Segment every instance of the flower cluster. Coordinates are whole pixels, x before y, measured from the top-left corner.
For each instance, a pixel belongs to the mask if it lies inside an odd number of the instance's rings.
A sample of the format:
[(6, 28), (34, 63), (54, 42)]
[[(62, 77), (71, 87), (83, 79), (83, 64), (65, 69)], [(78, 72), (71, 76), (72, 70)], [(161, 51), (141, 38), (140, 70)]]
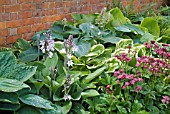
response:
[(162, 60), (153, 58), (154, 57), (143, 56), (142, 57), (138, 57), (137, 60), (137, 62), (136, 67), (140, 67), (144, 69), (149, 69), (150, 73), (154, 75), (163, 74), (165, 74), (165, 70), (163, 69), (167, 68), (165, 69), (170, 69), (170, 65)]
[(47, 38), (41, 41), (40, 40), (40, 45), (41, 47), (40, 48), (42, 52), (43, 53), (47, 53), (50, 58), (54, 57), (53, 56), (54, 46), (54, 44), (55, 46), (54, 41), (51, 37), (51, 32), (49, 31), (45, 32), (44, 34)]
[(78, 50), (78, 49), (73, 40), (73, 36), (71, 35), (70, 34), (69, 38), (64, 40), (64, 45), (65, 49), (64, 49), (66, 53), (66, 60), (65, 60), (67, 63), (68, 67), (72, 66), (74, 64), (72, 60), (71, 59), (72, 53), (73, 53)]
[[(122, 81), (123, 79), (124, 83), (122, 87), (122, 89), (124, 89), (129, 86), (133, 85), (138, 82), (143, 82), (143, 79), (135, 76), (134, 74), (129, 74), (123, 73), (125, 72), (121, 69), (119, 70), (114, 72), (114, 76), (116, 76), (117, 80), (116, 81), (119, 85), (120, 81)], [(141, 89), (138, 85), (135, 91), (135, 92), (139, 92), (137, 91), (142, 90), (142, 87)]]
[(169, 104), (169, 102), (170, 98), (167, 96), (163, 96), (163, 99), (161, 101), (164, 103)]
[(119, 55), (115, 55), (116, 58), (122, 62), (130, 62), (131, 60), (131, 58), (127, 56), (129, 55), (125, 53), (120, 53)]
[(106, 24), (110, 21), (111, 15), (110, 13), (105, 10), (107, 10), (106, 7), (102, 9), (100, 15), (96, 20), (96, 24), (100, 26), (99, 27), (103, 28), (103, 26), (104, 28)]
[(111, 89), (111, 85), (107, 85), (106, 87), (106, 91), (108, 94), (112, 94), (114, 92), (112, 91), (116, 91)]

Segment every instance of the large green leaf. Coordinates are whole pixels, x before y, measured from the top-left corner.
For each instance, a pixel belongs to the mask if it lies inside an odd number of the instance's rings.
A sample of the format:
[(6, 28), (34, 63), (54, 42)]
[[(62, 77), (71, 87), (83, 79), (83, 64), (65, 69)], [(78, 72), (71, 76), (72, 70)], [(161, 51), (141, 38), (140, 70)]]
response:
[(20, 104), (15, 104), (4, 102), (0, 102), (0, 110), (3, 110), (14, 111), (18, 110), (20, 108)]
[(47, 58), (44, 63), (44, 65), (47, 67), (43, 69), (42, 72), (44, 76), (46, 76), (50, 75), (50, 67), (51, 67), (55, 68), (58, 62), (58, 57), (57, 53), (54, 53), (53, 57), (51, 58), (47, 57)]
[(114, 27), (117, 31), (126, 32), (134, 32), (132, 33), (143, 35), (144, 33), (141, 28), (137, 25), (133, 24), (125, 24), (123, 25), (122, 25), (118, 27)]
[(153, 36), (153, 35), (149, 33), (145, 33), (140, 39), (140, 40), (142, 43), (146, 42), (150, 43), (151, 40), (154, 40), (155, 36)]
[(90, 89), (91, 90), (86, 90), (86, 91), (81, 93), (82, 97), (92, 97), (100, 95), (99, 94), (96, 90)]
[(29, 86), (25, 84), (20, 81), (12, 79), (10, 79), (0, 78), (0, 91), (7, 92), (15, 92), (24, 88), (29, 88)]
[(102, 67), (98, 69), (92, 73), (88, 75), (88, 76), (83, 79), (84, 84), (85, 83), (88, 83), (95, 78), (101, 74), (106, 68), (105, 66), (103, 67)]
[(27, 80), (32, 76), (34, 75), (36, 71), (36, 67), (32, 66), (27, 66), (23, 64), (17, 64), (16, 59), (13, 53), (11, 52), (0, 52), (0, 77), (3, 78), (15, 79), (20, 81), (24, 81), (23, 82)]
[(41, 114), (36, 108), (29, 106), (25, 106), (21, 107), (18, 111), (17, 109), (17, 114)]
[(112, 8), (114, 9), (110, 10), (110, 14), (112, 14), (112, 18), (113, 18), (111, 22), (111, 25), (115, 27), (118, 26), (119, 26), (128, 22), (128, 19), (125, 17), (124, 16), (120, 9), (118, 8)]
[(105, 47), (101, 44), (96, 44), (98, 45), (94, 45), (91, 49), (90, 51), (86, 56), (86, 57), (90, 57), (95, 56), (95, 57), (101, 55), (104, 51)]
[(108, 35), (104, 37), (101, 39), (105, 42), (103, 43), (110, 43), (115, 44), (121, 40), (122, 40), (122, 38), (113, 36), (114, 35)]
[(31, 47), (30, 43), (27, 41), (21, 38), (18, 38), (16, 43), (19, 45), (17, 46), (23, 50), (26, 50)]
[(150, 17), (147, 17), (146, 19), (145, 17), (141, 24), (141, 26), (147, 28), (150, 34), (155, 35), (153, 36), (159, 37), (160, 33), (160, 28), (158, 24), (158, 21), (157, 20)]
[(17, 94), (12, 92), (10, 93), (0, 91), (0, 101), (4, 102), (8, 102), (14, 104), (19, 103), (18, 96)]
[(76, 44), (78, 48), (78, 51), (75, 52), (75, 55), (78, 57), (84, 56), (85, 55), (89, 52), (91, 47), (90, 43), (89, 43), (85, 41), (82, 40), (80, 41)]
[(53, 109), (52, 105), (51, 107), (51, 102), (50, 101), (43, 98), (37, 95), (31, 94), (27, 94), (27, 95), (19, 97), (20, 100), (24, 103), (28, 105), (29, 105), (40, 108), (49, 109)]

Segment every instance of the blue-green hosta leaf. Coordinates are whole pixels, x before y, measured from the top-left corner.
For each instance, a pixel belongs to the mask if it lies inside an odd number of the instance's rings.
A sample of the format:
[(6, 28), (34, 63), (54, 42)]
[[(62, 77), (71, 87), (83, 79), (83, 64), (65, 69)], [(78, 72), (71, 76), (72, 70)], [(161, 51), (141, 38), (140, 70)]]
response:
[(19, 48), (23, 49), (21, 50), (26, 50), (31, 47), (30, 43), (27, 41), (21, 38), (18, 38), (16, 43), (18, 43)]
[(125, 48), (125, 49), (129, 46), (133, 47), (133, 40), (131, 39), (124, 39), (120, 40), (117, 44), (116, 42), (116, 47), (117, 49), (121, 48)]
[(155, 36), (153, 36), (153, 35), (149, 33), (145, 33), (140, 39), (140, 42), (145, 43), (143, 42), (148, 42), (149, 44), (151, 40), (154, 40)]
[(119, 37), (115, 37), (114, 35), (108, 35), (104, 37), (101, 39), (105, 42), (103, 43), (111, 43), (115, 44), (121, 40), (123, 39)]
[(19, 97), (20, 100), (24, 103), (28, 105), (29, 105), (40, 108), (47, 109), (52, 109), (54, 108), (50, 105), (52, 104), (50, 101), (43, 98), (37, 95), (31, 94), (27, 94), (27, 95)]
[(103, 67), (102, 67), (98, 69), (92, 73), (90, 74), (82, 80), (84, 83), (88, 83), (95, 78), (101, 74), (106, 68), (105, 66)]
[(17, 94), (12, 92), (8, 93), (9, 92), (4, 92), (0, 91), (0, 101), (4, 102), (8, 102), (13, 104), (17, 104), (18, 103), (19, 105), (18, 95)]
[(12, 79), (0, 78), (0, 91), (7, 92), (15, 92), (24, 88), (29, 88), (29, 86), (20, 81)]
[(140, 27), (136, 25), (132, 24), (125, 24), (123, 25), (122, 25), (118, 27), (114, 27), (117, 31), (126, 32), (134, 32), (132, 33), (143, 35), (144, 33)]
[(96, 44), (98, 45), (94, 45), (91, 49), (90, 52), (85, 56), (87, 57), (91, 57), (95, 56), (96, 57), (100, 55), (104, 52), (105, 47), (101, 44)]
[(79, 41), (76, 45), (77, 45), (78, 51), (75, 52), (75, 55), (78, 57), (84, 56), (85, 55), (89, 52), (91, 47), (90, 43), (87, 42), (82, 40), (83, 41)]
[(141, 26), (147, 28), (150, 34), (151, 34), (157, 37), (157, 39), (160, 35), (160, 28), (158, 24), (158, 21), (155, 19), (151, 17), (146, 17), (148, 18), (144, 18), (143, 22), (142, 20)]
[(18, 110), (20, 108), (20, 104), (14, 104), (6, 102), (0, 102), (0, 110), (14, 111)]
[(49, 110), (43, 109), (36, 109), (40, 112), (42, 113), (40, 114), (63, 114), (61, 109), (58, 108), (60, 107), (56, 104), (51, 106), (54, 108)]
[(88, 90), (86, 90), (86, 91), (81, 93), (82, 97), (92, 97), (100, 95), (99, 94), (96, 90), (92, 89)]
[(22, 106), (18, 111), (17, 109), (17, 114), (41, 114), (40, 111), (39, 112), (36, 108), (29, 106)]
[(91, 29), (91, 24), (89, 23), (83, 23), (79, 25), (79, 27), (82, 31), (84, 33), (89, 33)]
[(72, 102), (70, 101), (65, 101), (64, 104), (64, 106), (60, 107), (62, 106), (58, 106), (59, 109), (62, 110), (62, 114), (66, 114), (70, 111), (72, 106)]

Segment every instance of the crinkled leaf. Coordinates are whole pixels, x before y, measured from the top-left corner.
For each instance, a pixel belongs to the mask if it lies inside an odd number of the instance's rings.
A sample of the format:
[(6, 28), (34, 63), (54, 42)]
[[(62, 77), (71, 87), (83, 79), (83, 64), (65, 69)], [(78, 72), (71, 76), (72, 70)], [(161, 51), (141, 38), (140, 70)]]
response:
[(111, 43), (115, 44), (121, 40), (122, 40), (122, 38), (113, 36), (114, 35), (108, 35), (104, 37), (101, 39), (105, 42), (103, 43)]
[(124, 39), (120, 40), (117, 44), (116, 42), (116, 47), (117, 49), (122, 48), (127, 48), (129, 46), (133, 47), (133, 40), (131, 39)]
[(31, 94), (27, 94), (27, 95), (19, 97), (20, 100), (24, 103), (28, 105), (29, 105), (40, 108), (49, 109), (53, 109), (52, 105), (51, 107), (51, 102), (50, 101), (43, 98), (37, 95)]
[(0, 78), (0, 91), (7, 92), (15, 92), (24, 88), (29, 88), (29, 86), (25, 84), (20, 81), (12, 79), (10, 79)]

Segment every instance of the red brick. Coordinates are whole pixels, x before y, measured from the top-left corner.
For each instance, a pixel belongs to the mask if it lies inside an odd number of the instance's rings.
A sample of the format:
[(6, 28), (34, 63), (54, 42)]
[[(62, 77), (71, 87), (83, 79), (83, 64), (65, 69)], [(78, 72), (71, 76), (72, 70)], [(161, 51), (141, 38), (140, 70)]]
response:
[(10, 0), (10, 4), (16, 4), (17, 2), (17, 0)]
[(0, 6), (0, 13), (4, 13), (5, 11), (5, 6)]
[(48, 9), (49, 7), (49, 2), (44, 2), (42, 6), (44, 10), (45, 9)]
[(37, 3), (38, 2), (39, 3), (44, 1), (42, 0), (34, 0), (32, 1)]
[(18, 0), (18, 3), (29, 3), (33, 1), (34, 0)]
[(35, 18), (30, 18), (26, 19), (23, 19), (22, 22), (22, 26), (29, 25), (31, 25), (35, 23)]
[(6, 5), (5, 10), (5, 12), (16, 12), (20, 11), (20, 5), (18, 4), (16, 5)]
[(6, 27), (6, 22), (0, 22), (0, 29), (5, 29)]
[(28, 11), (35, 10), (35, 4), (22, 4), (22, 11)]
[(10, 20), (17, 20), (18, 18), (18, 13), (10, 13)]
[(31, 26), (22, 26), (24, 27), (19, 27), (17, 33), (20, 34), (27, 33), (31, 32)]
[(33, 15), (32, 13), (33, 17), (40, 17), (45, 16), (45, 11), (41, 10), (37, 10), (33, 11)]
[(51, 9), (55, 8), (55, 2), (50, 2), (49, 5), (50, 10)]
[(10, 4), (10, 1), (8, 0), (0, 0), (0, 5), (3, 5)]
[(90, 0), (90, 4), (97, 4), (97, 0)]
[(17, 20), (12, 21), (6, 22), (6, 28), (12, 28), (16, 27), (21, 26), (21, 21)]
[(63, 5), (63, 2), (55, 2), (55, 7), (58, 8), (63, 7), (64, 3)]
[[(5, 37), (0, 37), (0, 46), (4, 46), (5, 44)], [(0, 36), (1, 36), (1, 35), (0, 34)]]
[(3, 29), (1, 30), (0, 28), (0, 37), (4, 37), (9, 35), (8, 29)]
[(30, 32), (32, 33), (28, 33), (22, 34), (22, 38), (27, 40), (31, 40), (33, 35), (36, 33), (34, 32)]
[(31, 28), (32, 33), (33, 32), (37, 32), (43, 30), (44, 30), (45, 26), (42, 24), (35, 24), (37, 25), (32, 25)]
[(15, 36), (11, 36), (7, 37), (6, 41), (7, 39), (6, 43), (7, 41), (7, 44), (10, 44), (16, 42), (18, 38), (22, 38), (22, 36), (21, 35), (17, 35)]
[(2, 17), (1, 21), (9, 21), (10, 19), (10, 14), (8, 13), (2, 13), (1, 15), (0, 13), (1, 19)]
[(9, 34), (10, 36), (15, 35), (17, 35), (17, 28), (9, 28)]
[(32, 17), (32, 12), (30, 11), (26, 11), (22, 12), (19, 12), (18, 16), (19, 18), (20, 20), (20, 18), (25, 19), (23, 18), (28, 18)]
[(44, 13), (45, 11), (45, 16), (54, 15), (55, 14), (55, 10), (45, 10)]

